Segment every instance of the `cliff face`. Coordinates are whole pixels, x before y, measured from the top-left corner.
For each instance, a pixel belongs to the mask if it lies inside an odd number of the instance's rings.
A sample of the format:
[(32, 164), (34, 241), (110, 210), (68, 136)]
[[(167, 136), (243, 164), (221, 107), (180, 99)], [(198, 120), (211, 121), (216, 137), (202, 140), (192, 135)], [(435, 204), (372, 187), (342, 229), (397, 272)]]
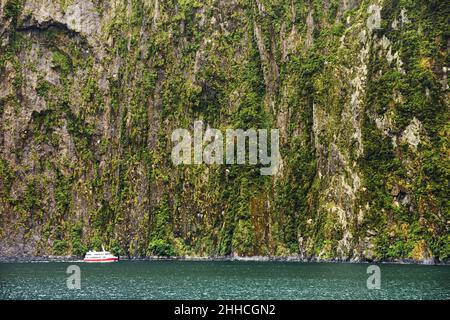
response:
[[(177, 1), (1, 0), (0, 21), (0, 256), (81, 254), (87, 249), (107, 244), (114, 252), (127, 255), (294, 255), (324, 259), (377, 259), (402, 258), (447, 260), (450, 255), (449, 161), (448, 56), (448, 5), (443, 1), (388, 0), (354, 1), (181, 0)], [(177, 128), (192, 128), (194, 121), (201, 119), (212, 128), (280, 128), (282, 160), (276, 176), (263, 177), (256, 166), (172, 166), (170, 133)]]

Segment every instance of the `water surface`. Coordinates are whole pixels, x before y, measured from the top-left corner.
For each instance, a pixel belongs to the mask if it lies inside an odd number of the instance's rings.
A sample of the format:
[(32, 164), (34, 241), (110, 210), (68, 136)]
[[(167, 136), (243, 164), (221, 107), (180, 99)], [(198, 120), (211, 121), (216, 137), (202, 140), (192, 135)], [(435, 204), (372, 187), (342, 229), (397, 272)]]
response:
[[(381, 290), (367, 290), (367, 264), (345, 264), (282, 262), (206, 262), (184, 261), (123, 261), (112, 264), (59, 263), (0, 263), (0, 298), (5, 299), (178, 299), (186, 300), (197, 299), (377, 299), (450, 299), (450, 266), (402, 265), (381, 264)], [(81, 290), (69, 290), (66, 284), (67, 276), (67, 267), (74, 264), (81, 268)]]

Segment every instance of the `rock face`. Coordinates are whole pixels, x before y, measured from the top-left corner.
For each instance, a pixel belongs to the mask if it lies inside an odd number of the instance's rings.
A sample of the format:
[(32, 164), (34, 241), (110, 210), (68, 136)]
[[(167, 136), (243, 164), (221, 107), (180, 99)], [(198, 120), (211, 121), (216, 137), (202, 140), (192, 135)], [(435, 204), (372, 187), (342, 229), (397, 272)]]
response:
[[(448, 8), (443, 1), (276, 1), (185, 1), (93, 1), (1, 0), (0, 21), (0, 256), (77, 255), (106, 243), (117, 254), (137, 257), (146, 255), (239, 256), (298, 256), (302, 258), (351, 260), (382, 259), (447, 260), (450, 255), (448, 67)], [(281, 163), (276, 177), (261, 177), (256, 166), (173, 166), (171, 160), (171, 132), (179, 127), (191, 130), (195, 120), (202, 120), (212, 128), (279, 128), (281, 135)]]

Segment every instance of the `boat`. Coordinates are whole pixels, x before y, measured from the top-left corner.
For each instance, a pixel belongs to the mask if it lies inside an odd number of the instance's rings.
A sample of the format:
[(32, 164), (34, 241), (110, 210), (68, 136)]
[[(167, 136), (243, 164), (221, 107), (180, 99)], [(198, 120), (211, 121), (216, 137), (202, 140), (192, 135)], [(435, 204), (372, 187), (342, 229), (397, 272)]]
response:
[(119, 261), (119, 258), (108, 251), (105, 250), (103, 246), (102, 247), (102, 251), (98, 252), (99, 251), (91, 251), (87, 252), (83, 261), (87, 263), (104, 263), (115, 262)]

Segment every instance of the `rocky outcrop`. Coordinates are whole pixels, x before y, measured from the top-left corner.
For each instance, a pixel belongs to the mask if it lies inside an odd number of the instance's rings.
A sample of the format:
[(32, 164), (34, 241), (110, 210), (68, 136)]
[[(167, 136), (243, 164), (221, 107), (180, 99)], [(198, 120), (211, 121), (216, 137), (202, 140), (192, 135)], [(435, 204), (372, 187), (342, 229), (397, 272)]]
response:
[[(446, 18), (439, 2), (400, 4), (389, 1), (285, 1), (275, 4), (264, 1), (216, 1), (206, 4), (199, 1), (89, 1), (3, 0), (0, 13), (0, 256), (78, 255), (103, 243), (119, 254), (136, 257), (149, 255), (212, 256), (297, 256), (301, 259), (338, 260), (390, 259), (445, 260), (449, 258), (448, 173), (448, 102)], [(281, 161), (277, 176), (262, 178), (246, 166), (174, 167), (170, 160), (172, 130), (191, 127), (198, 118), (215, 128), (279, 128), (281, 136)]]

